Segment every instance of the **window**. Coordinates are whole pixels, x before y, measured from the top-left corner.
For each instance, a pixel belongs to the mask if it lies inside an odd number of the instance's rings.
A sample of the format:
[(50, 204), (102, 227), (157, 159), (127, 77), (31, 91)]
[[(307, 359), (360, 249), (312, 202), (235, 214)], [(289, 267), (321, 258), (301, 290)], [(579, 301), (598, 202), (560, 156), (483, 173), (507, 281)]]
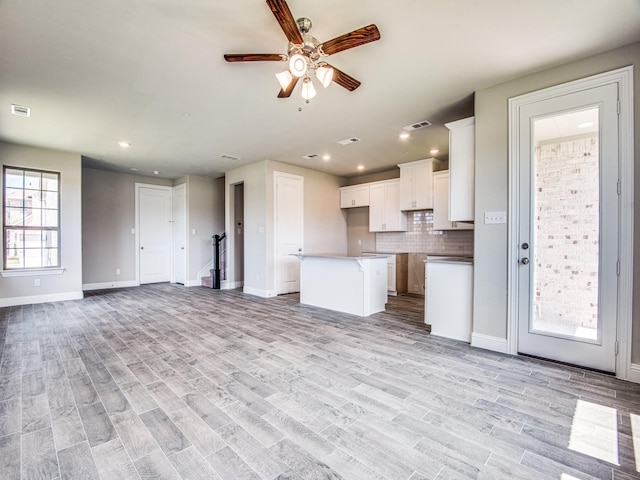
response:
[(3, 170), (4, 199), (3, 206), (3, 264), (4, 270), (14, 270), (38, 268), (60, 267), (60, 244), (59, 197), (60, 173), (5, 166)]

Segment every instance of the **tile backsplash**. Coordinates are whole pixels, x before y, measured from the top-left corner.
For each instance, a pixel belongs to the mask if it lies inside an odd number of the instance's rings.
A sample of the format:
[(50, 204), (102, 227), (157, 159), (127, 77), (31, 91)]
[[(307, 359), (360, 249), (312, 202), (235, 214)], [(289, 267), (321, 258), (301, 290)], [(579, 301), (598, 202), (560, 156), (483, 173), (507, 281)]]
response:
[(429, 210), (408, 212), (408, 232), (386, 232), (376, 233), (376, 251), (380, 252), (399, 253), (403, 252), (412, 253), (422, 253), (452, 255), (473, 255), (473, 230), (447, 231), (433, 230), (433, 212)]

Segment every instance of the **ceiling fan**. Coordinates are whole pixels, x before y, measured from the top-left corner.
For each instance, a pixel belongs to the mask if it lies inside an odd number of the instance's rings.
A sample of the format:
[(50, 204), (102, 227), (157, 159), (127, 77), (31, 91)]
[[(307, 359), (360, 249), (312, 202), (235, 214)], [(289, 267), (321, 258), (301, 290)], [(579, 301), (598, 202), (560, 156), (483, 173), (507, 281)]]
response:
[(380, 33), (376, 25), (372, 24), (342, 35), (323, 43), (319, 43), (317, 39), (309, 34), (312, 24), (308, 18), (300, 18), (295, 21), (285, 0), (265, 0), (282, 29), (289, 42), (287, 54), (224, 54), (226, 62), (283, 61), (289, 62), (289, 69), (275, 75), (282, 86), (277, 98), (288, 98), (301, 78), (302, 80), (302, 96), (307, 102), (317, 94), (309, 76), (309, 72), (314, 72), (317, 78), (325, 88), (333, 81), (350, 91), (357, 89), (361, 82), (324, 61), (325, 57), (345, 50), (366, 44), (380, 39)]

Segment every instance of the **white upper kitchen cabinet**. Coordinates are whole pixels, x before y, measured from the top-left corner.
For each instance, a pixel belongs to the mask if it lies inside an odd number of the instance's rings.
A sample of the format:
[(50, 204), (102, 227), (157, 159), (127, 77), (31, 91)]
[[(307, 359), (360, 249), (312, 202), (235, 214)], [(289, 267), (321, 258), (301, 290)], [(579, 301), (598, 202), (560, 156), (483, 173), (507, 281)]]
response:
[(370, 183), (369, 226), (370, 232), (407, 231), (407, 217), (406, 213), (400, 210), (400, 180), (396, 179)]
[(369, 184), (362, 184), (353, 186), (341, 187), (340, 190), (340, 208), (349, 208), (369, 206)]
[(433, 230), (469, 230), (474, 228), (474, 224), (466, 222), (452, 221), (449, 218), (449, 205), (450, 201), (449, 180), (450, 172), (446, 171), (434, 172), (433, 177), (434, 203), (433, 212)]
[(467, 118), (444, 124), (449, 130), (449, 184), (450, 196), (449, 217), (450, 221), (474, 221), (474, 188), (475, 166), (475, 122), (474, 117)]
[(433, 209), (432, 174), (434, 169), (440, 165), (440, 160), (433, 158), (398, 164), (400, 170), (400, 207), (402, 211), (415, 210)]

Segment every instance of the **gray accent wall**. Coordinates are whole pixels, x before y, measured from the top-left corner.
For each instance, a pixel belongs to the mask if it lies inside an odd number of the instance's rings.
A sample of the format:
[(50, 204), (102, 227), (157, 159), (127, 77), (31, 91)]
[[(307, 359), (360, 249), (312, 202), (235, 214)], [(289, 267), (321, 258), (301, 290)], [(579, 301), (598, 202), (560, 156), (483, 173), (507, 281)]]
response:
[[(173, 180), (87, 168), (82, 169), (83, 184), (82, 197), (83, 213), (82, 239), (83, 249), (83, 285), (102, 284), (126, 285), (136, 282), (135, 247), (135, 234), (131, 232), (135, 225), (135, 183), (145, 183), (166, 186), (173, 186)], [(116, 269), (120, 269), (120, 275), (116, 275)]]
[[(79, 154), (5, 143), (0, 142), (0, 165), (56, 171), (60, 173), (60, 225), (61, 265), (65, 272), (59, 275), (44, 275), (13, 277), (0, 277), (0, 306), (82, 298), (82, 277), (81, 198), (82, 181), (81, 170), (81, 158)], [(35, 279), (40, 279), (40, 286), (35, 286)], [(0, 175), (0, 191), (2, 188), (2, 175)], [(0, 224), (4, 220), (0, 218)]]
[[(634, 182), (635, 186), (634, 251), (633, 343), (632, 362), (640, 363), (640, 257), (638, 253), (640, 245), (640, 194), (638, 194), (640, 182), (640, 42), (631, 45), (523, 77), (476, 92), (475, 99), (476, 143), (475, 217), (482, 220), (485, 211), (508, 211), (508, 98), (634, 64), (634, 121), (635, 163)], [(480, 221), (475, 223), (474, 276), (474, 333), (500, 338), (507, 338), (507, 225), (485, 225)]]
[[(82, 236), (83, 254), (83, 284), (90, 288), (97, 285), (112, 286), (136, 285), (136, 267), (135, 234), (131, 232), (135, 227), (135, 184), (140, 183), (173, 187), (183, 183), (187, 185), (187, 215), (185, 220), (189, 254), (186, 272), (188, 285), (199, 284), (198, 272), (212, 261), (211, 236), (215, 233), (221, 233), (224, 227), (224, 178), (214, 179), (196, 176), (186, 176), (176, 180), (123, 173), (87, 168), (82, 169), (83, 184), (82, 195), (83, 214)], [(121, 275), (115, 274), (118, 268)]]

